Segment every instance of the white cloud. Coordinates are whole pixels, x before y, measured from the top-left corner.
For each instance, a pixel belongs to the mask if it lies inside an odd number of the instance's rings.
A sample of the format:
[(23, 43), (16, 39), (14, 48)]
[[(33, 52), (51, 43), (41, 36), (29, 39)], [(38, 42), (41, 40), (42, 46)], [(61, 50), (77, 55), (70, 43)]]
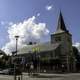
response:
[(48, 11), (52, 10), (53, 6), (54, 5), (48, 5), (45, 7), (47, 11)]
[(8, 33), (9, 35), (8, 36), (10, 41), (9, 42), (4, 45), (6, 46), (3, 46), (2, 50), (3, 50), (8, 54), (10, 54), (10, 52), (15, 51), (15, 43), (16, 45), (15, 41), (14, 35), (15, 37), (15, 35), (19, 35), (20, 36), (18, 40), (18, 49), (19, 49), (28, 44), (30, 41), (35, 42), (39, 42), (40, 40), (41, 39), (45, 36), (47, 36), (49, 32), (49, 30), (47, 28), (45, 23), (36, 23), (35, 21), (36, 17), (34, 16), (26, 20), (24, 20), (24, 21), (17, 24), (14, 24), (10, 23), (12, 24), (8, 29)]
[(75, 46), (79, 51), (80, 53), (80, 43), (78, 42), (77, 42), (74, 44), (72, 45)]

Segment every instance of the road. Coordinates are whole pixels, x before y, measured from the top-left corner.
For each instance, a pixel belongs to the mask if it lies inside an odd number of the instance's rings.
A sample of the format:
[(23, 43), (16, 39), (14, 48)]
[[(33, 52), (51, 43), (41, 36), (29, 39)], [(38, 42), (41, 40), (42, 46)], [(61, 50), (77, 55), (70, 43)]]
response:
[[(35, 77), (31, 76), (26, 75), (28, 74), (23, 74), (23, 79), (21, 80), (80, 80), (80, 73), (71, 73), (69, 74), (41, 74), (37, 77), (33, 76)], [(4, 75), (0, 75), (0, 80), (14, 80), (14, 76)], [(16, 79), (18, 80), (18, 78)]]

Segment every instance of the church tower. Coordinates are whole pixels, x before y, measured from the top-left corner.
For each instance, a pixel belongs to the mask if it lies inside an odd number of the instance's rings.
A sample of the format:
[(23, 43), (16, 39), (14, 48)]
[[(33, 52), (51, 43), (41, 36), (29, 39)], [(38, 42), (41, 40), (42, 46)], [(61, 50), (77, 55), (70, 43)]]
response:
[(60, 11), (59, 20), (58, 18), (58, 23), (56, 31), (51, 35), (51, 42), (52, 44), (57, 43), (61, 44), (60, 45), (60, 51), (59, 55), (60, 55), (61, 66), (64, 67), (65, 70), (68, 71), (73, 70), (75, 68), (74, 59), (73, 51), (72, 46), (72, 36), (70, 32), (68, 31), (64, 22), (64, 20), (61, 12)]

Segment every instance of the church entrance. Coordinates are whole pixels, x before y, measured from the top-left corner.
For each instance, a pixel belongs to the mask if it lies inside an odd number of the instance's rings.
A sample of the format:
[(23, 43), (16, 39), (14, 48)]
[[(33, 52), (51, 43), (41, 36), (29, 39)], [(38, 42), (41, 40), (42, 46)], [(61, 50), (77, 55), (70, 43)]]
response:
[(51, 59), (50, 62), (51, 71), (54, 72), (60, 72), (61, 68), (60, 70), (60, 66), (61, 64), (59, 59)]

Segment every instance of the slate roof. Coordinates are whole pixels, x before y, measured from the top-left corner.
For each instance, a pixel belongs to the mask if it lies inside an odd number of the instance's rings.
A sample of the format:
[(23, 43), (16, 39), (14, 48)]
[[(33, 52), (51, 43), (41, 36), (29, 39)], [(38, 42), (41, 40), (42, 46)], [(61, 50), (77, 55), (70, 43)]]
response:
[(60, 11), (59, 20), (58, 18), (58, 23), (56, 32), (53, 33), (55, 34), (59, 34), (65, 32), (69, 33), (69, 32), (66, 27), (64, 21), (63, 17), (61, 12)]
[(68, 31), (66, 28), (63, 17), (61, 12), (60, 11), (59, 20), (58, 18), (58, 23), (57, 30), (62, 30), (66, 32)]
[(46, 43), (37, 44), (31, 45), (27, 45), (21, 49), (19, 50), (18, 54), (21, 54), (32, 53), (36, 51), (39, 52), (49, 51), (54, 50), (59, 47), (60, 43), (56, 43), (52, 44), (50, 42), (46, 42)]

